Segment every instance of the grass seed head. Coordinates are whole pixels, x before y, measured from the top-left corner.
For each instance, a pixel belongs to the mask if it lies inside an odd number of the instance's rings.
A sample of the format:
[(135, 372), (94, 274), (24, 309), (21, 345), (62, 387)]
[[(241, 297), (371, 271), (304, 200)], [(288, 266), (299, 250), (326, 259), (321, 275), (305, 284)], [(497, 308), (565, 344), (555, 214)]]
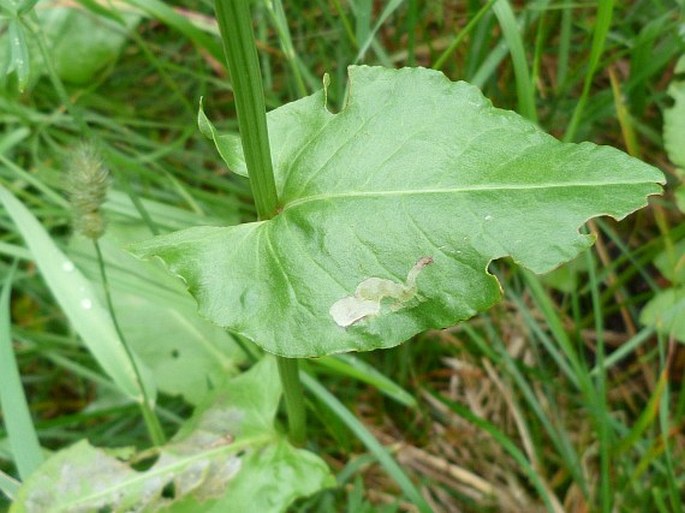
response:
[(68, 160), (67, 173), (67, 189), (72, 209), (74, 230), (93, 240), (101, 237), (105, 230), (106, 223), (101, 211), (101, 207), (105, 200), (110, 180), (109, 173), (95, 147), (90, 144), (84, 143), (74, 149)]

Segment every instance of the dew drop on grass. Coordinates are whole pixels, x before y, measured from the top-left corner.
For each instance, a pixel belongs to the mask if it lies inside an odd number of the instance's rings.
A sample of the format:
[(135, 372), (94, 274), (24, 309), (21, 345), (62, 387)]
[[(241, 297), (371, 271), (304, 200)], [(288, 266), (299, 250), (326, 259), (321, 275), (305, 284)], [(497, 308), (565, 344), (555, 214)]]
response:
[(93, 304), (91, 300), (87, 298), (85, 298), (81, 300), (80, 305), (83, 309), (88, 310), (90, 310), (93, 306)]
[(62, 264), (62, 268), (64, 272), (68, 272), (69, 273), (74, 271), (76, 269), (75, 268), (74, 264), (70, 261), (66, 261)]

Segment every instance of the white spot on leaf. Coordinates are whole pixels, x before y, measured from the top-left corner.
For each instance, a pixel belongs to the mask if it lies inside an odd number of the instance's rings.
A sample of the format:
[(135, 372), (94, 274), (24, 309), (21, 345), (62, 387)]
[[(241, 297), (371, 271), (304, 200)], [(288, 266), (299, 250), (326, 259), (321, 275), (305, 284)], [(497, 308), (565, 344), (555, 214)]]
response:
[(82, 309), (88, 310), (92, 309), (93, 305), (92, 301), (90, 299), (86, 298), (85, 298), (81, 300), (80, 305)]
[(419, 259), (409, 272), (405, 283), (399, 283), (391, 280), (375, 277), (371, 277), (364, 280), (357, 286), (354, 295), (344, 297), (333, 304), (329, 311), (335, 322), (340, 326), (345, 328), (365, 318), (378, 315), (381, 311), (381, 301), (386, 298), (394, 299), (395, 303), (391, 306), (392, 310), (398, 310), (417, 294), (416, 279), (422, 269), (434, 261), (431, 257), (426, 256)]
[(64, 272), (73, 272), (75, 269), (73, 262), (67, 260), (62, 264), (62, 268)]

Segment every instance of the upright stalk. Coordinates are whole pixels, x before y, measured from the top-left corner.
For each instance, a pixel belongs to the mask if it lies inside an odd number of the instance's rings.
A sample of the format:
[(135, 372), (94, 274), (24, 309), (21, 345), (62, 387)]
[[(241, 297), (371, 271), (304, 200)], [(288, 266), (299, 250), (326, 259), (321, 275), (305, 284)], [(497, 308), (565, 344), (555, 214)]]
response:
[(259, 218), (263, 220), (272, 218), (277, 212), (278, 200), (274, 177), (267, 130), (263, 86), (250, 13), (247, 0), (216, 0), (215, 6), (217, 18), (222, 38), (233, 90), (237, 113), (239, 129), (251, 186)]
[[(263, 87), (251, 17), (247, 0), (216, 0), (215, 8), (233, 89), (240, 133), (252, 191), (259, 218), (264, 221), (271, 218), (278, 212), (278, 198), (273, 171), (267, 129)], [(283, 387), (291, 442), (301, 446), (305, 440), (305, 412), (297, 360), (277, 356), (279, 373)]]
[(154, 404), (147, 390), (138, 365), (133, 352), (130, 347), (119, 324), (115, 311), (112, 299), (111, 292), (106, 272), (104, 259), (98, 239), (94, 239), (93, 242), (96, 254), (107, 305), (113, 324), (133, 369), (138, 386), (141, 392), (142, 397), (139, 406), (150, 437), (153, 444), (158, 447), (164, 444), (166, 439), (163, 429), (157, 416), (154, 411)]

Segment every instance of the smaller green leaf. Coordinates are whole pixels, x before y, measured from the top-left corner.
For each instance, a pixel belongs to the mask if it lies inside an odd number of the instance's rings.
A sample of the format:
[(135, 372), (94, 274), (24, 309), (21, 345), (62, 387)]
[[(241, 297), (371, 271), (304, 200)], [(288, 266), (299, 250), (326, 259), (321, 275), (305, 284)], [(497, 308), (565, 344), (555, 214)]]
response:
[(661, 333), (667, 336), (672, 336), (681, 342), (685, 343), (685, 286), (668, 288), (667, 289), (655, 295), (645, 306), (641, 313), (640, 320), (644, 325), (653, 326)]
[(663, 276), (673, 283), (685, 283), (685, 239), (681, 239), (671, 248), (667, 248), (654, 259), (654, 264), (659, 270)]
[(335, 483), (325, 463), (314, 454), (292, 447), (273, 425), (281, 394), (281, 388), (274, 360), (267, 357), (246, 373), (224, 384), (200, 407), (168, 444), (161, 448), (159, 458), (147, 471), (139, 472), (107, 451), (90, 446), (87, 441), (82, 441), (56, 454), (22, 485), (10, 513), (64, 513), (102, 511), (117, 513), (140, 511), (242, 513), (246, 512), (273, 513), (283, 512), (295, 498), (308, 495)]
[[(121, 22), (113, 21), (112, 16), (106, 16), (88, 10), (77, 4), (65, 6), (57, 0), (45, 0), (41, 2), (42, 8), (35, 11), (40, 29), (45, 38), (50, 55), (51, 62), (60, 78), (67, 82), (79, 84), (88, 84), (100, 71), (117, 58), (127, 39), (126, 29), (132, 29), (141, 20), (141, 15), (130, 11), (123, 11), (119, 17)], [(4, 34), (0, 33), (0, 61), (3, 65), (7, 62), (6, 72), (16, 71), (18, 84), (24, 88), (30, 88), (42, 74), (48, 72), (43, 57), (36, 42), (31, 38), (25, 40), (21, 49), (23, 55), (19, 60), (16, 46), (17, 34), (10, 29)], [(25, 0), (21, 6), (16, 3), (15, 12), (11, 22), (23, 29), (18, 18), (13, 18), (19, 14), (25, 14), (34, 7), (35, 0)], [(23, 63), (21, 70), (17, 65), (17, 62)]]
[(564, 293), (569, 294), (578, 289), (583, 274), (587, 272), (587, 259), (583, 258), (583, 254), (546, 274), (541, 277), (542, 282), (549, 286), (554, 288)]
[(5, 496), (13, 501), (20, 487), (21, 483), (15, 479), (0, 470), (0, 490)]
[(243, 157), (241, 141), (238, 134), (219, 134), (212, 122), (207, 117), (203, 109), (203, 98), (201, 98), (198, 113), (198, 127), (203, 135), (214, 142), (216, 148), (220, 155), (231, 171), (242, 176), (247, 176), (247, 168)]
[[(663, 130), (664, 142), (664, 146), (668, 154), (670, 160), (679, 167), (685, 169), (685, 80), (674, 79), (668, 89), (668, 93), (674, 101), (673, 106), (664, 110), (664, 126)], [(674, 71), (676, 75), (685, 72), (685, 56), (682, 56), (677, 63)]]
[(677, 207), (681, 212), (685, 213), (685, 185), (681, 185), (676, 188), (674, 194), (675, 198)]
[[(119, 55), (127, 38), (127, 34), (118, 23), (88, 11), (77, 5), (66, 7), (56, 5), (49, 9), (41, 9), (40, 21), (50, 46), (53, 63), (59, 76), (67, 82), (78, 84), (88, 84), (98, 72), (116, 59)], [(142, 17), (138, 14), (127, 12), (122, 14), (128, 29), (134, 28)]]

